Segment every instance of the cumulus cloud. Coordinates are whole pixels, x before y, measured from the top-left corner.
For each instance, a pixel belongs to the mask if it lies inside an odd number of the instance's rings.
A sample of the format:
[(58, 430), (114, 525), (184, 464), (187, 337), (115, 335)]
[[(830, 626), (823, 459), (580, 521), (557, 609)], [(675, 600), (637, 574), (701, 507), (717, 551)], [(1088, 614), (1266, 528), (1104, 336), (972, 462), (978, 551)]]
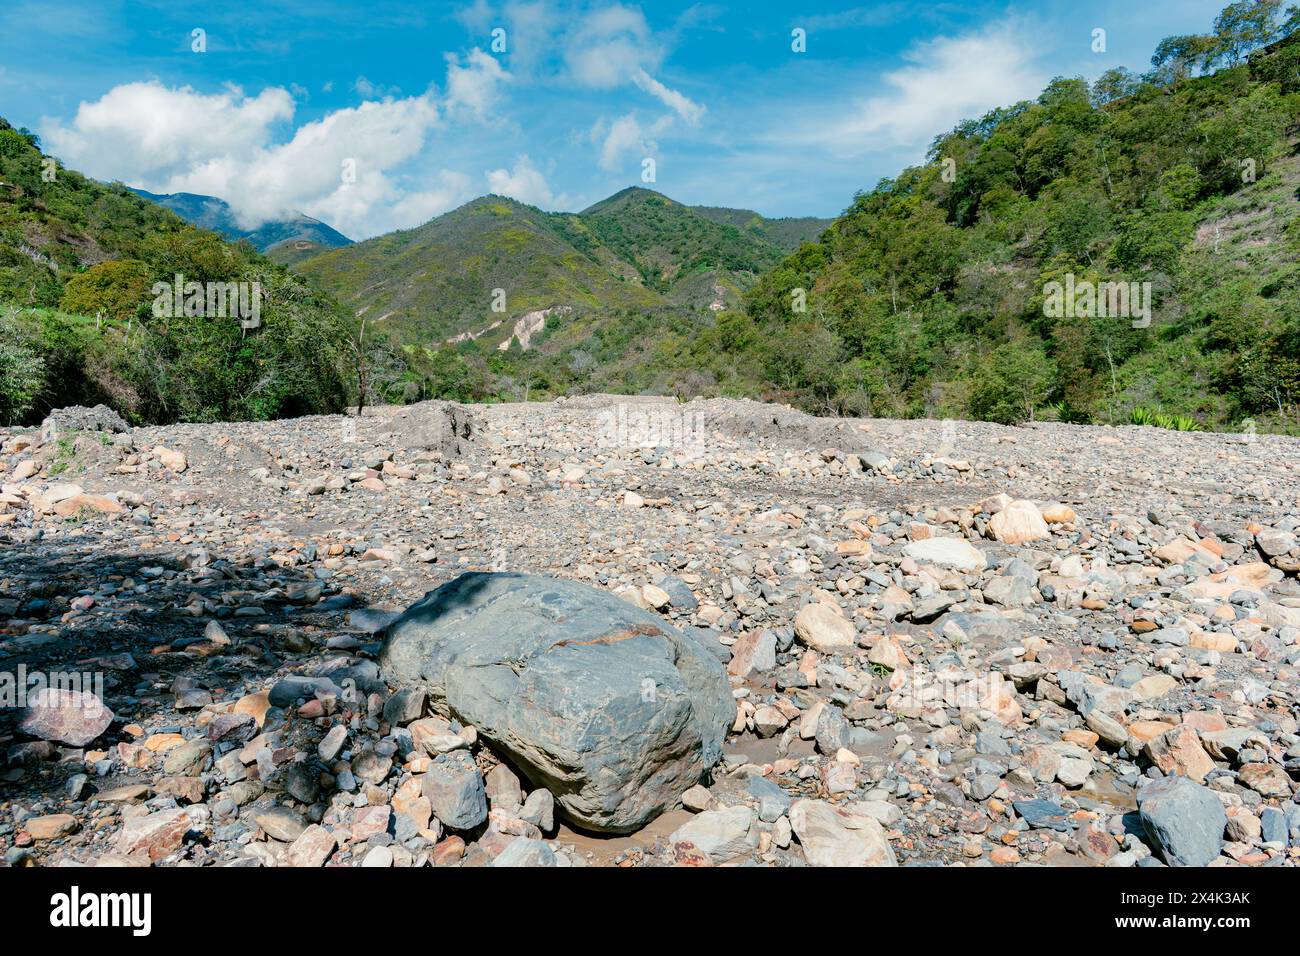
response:
[(601, 120), (593, 130), (592, 139), (600, 144), (598, 162), (599, 168), (610, 171), (617, 169), (627, 154), (643, 157), (658, 152), (657, 139), (669, 131), (677, 119), (696, 127), (706, 112), (704, 107), (654, 77), (650, 71), (659, 69), (666, 53), (664, 45), (655, 38), (640, 9), (615, 4), (586, 14), (563, 42), (568, 77), (579, 85), (599, 91), (630, 85), (649, 95), (671, 111), (650, 121), (644, 121), (633, 111), (607, 123)]
[(632, 7), (613, 5), (588, 13), (566, 39), (564, 46), (565, 60), (571, 75), (581, 85), (596, 89), (609, 89), (629, 82), (638, 71), (658, 68), (664, 54), (663, 48), (657, 43), (641, 11)]
[(501, 87), (510, 77), (495, 58), (475, 48), (468, 56), (466, 64), (462, 67), (456, 54), (447, 54), (447, 87), (446, 106), (450, 111), (464, 110), (480, 120), (485, 118), (496, 101)]
[(68, 126), (47, 119), (42, 130), (45, 141), (66, 163), (101, 179), (116, 179), (157, 192), (190, 192), (215, 195), (228, 200), (240, 225), (249, 228), (297, 209), (324, 219), (347, 234), (362, 237), (416, 223), (412, 216), (441, 212), (467, 197), (468, 179), (443, 170), (437, 188), (413, 191), (399, 178), (400, 167), (421, 154), (429, 137), (459, 115), (486, 119), (508, 75), (494, 59), (474, 50), (463, 63), (449, 59), (447, 93), (441, 98), (434, 88), (419, 96), (371, 101), (333, 112), (296, 128), (287, 141), (277, 142), (277, 129), (293, 118), (293, 99), (287, 91), (273, 87), (252, 98), (235, 88), (209, 95), (185, 87), (173, 90), (155, 82), (119, 85), (94, 103), (83, 103)]
[(509, 170), (502, 168), (490, 171), (486, 174), (489, 192), (509, 197), (525, 203), (547, 209), (554, 209), (563, 204), (563, 197), (558, 197), (554, 194), (545, 177), (533, 164), (528, 155), (522, 155), (517, 159), (513, 168)]
[(46, 120), (42, 130), (43, 140), (68, 163), (103, 179), (120, 179), (128, 182), (151, 180), (207, 162), (216, 155), (258, 153), (270, 142), (276, 123), (291, 121), (295, 102), (286, 90), (272, 87), (251, 98), (236, 86), (215, 94), (203, 94), (190, 87), (170, 89), (155, 81), (118, 85), (94, 103), (81, 103), (69, 127)]
[(1046, 76), (1034, 63), (1035, 46), (1009, 27), (1003, 26), (979, 33), (953, 38), (942, 37), (916, 46), (905, 55), (910, 64), (882, 76), (891, 91), (861, 101), (848, 108), (848, 119), (830, 123), (822, 132), (831, 145), (852, 149), (873, 145), (926, 147), (934, 136), (949, 129), (964, 118), (978, 116), (995, 107), (1036, 95), (1046, 83)]
[(589, 139), (598, 146), (597, 161), (601, 169), (614, 170), (624, 156), (634, 152), (639, 156), (654, 152), (654, 138), (665, 134), (678, 122), (695, 128), (705, 116), (705, 107), (656, 77), (677, 34), (717, 15), (717, 10), (700, 4), (685, 10), (672, 29), (657, 35), (639, 7), (619, 3), (595, 4), (574, 3), (558, 8), (541, 0), (509, 0), (496, 9), (486, 0), (475, 0), (455, 16), (467, 28), (485, 35), (497, 26), (505, 28), (507, 48), (505, 59), (513, 73), (549, 83), (602, 93), (639, 90), (670, 112), (657, 117), (643, 118), (633, 111), (612, 120), (599, 120)]
[(600, 144), (599, 167), (608, 171), (617, 170), (629, 154), (638, 159), (658, 154), (657, 138), (672, 125), (673, 119), (671, 115), (662, 116), (649, 125), (644, 125), (633, 112), (617, 118), (612, 123), (598, 122), (591, 131), (591, 139)]

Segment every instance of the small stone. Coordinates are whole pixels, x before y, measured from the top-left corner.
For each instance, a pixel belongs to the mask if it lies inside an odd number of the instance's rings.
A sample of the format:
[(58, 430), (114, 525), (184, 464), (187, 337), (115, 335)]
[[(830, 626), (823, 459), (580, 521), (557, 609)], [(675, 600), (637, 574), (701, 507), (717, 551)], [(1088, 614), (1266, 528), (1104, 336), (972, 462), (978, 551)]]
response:
[(789, 814), (790, 824), (804, 851), (805, 858), (810, 866), (835, 867), (898, 866), (881, 824), (872, 815), (853, 813), (820, 800), (802, 799), (792, 803)]
[(429, 800), (435, 815), (447, 827), (458, 830), (470, 830), (486, 820), (488, 810), (483, 778), (471, 757), (462, 751), (438, 757), (423, 778), (423, 793)]
[(281, 858), (281, 865), (310, 868), (318, 868), (324, 865), (336, 848), (337, 842), (332, 833), (318, 824), (311, 824), (304, 829), (289, 846)]
[(287, 807), (275, 806), (264, 809), (253, 814), (253, 821), (272, 838), (285, 842), (292, 842), (299, 838), (307, 827), (307, 823), (298, 813)]
[(35, 841), (49, 841), (75, 832), (78, 828), (78, 820), (70, 814), (60, 813), (50, 815), (28, 818), (22, 825)]
[(516, 836), (490, 863), (490, 867), (556, 867), (558, 863), (555, 853), (545, 842), (523, 836)]
[(190, 816), (185, 809), (177, 808), (129, 818), (125, 820), (117, 840), (117, 851), (129, 855), (138, 855), (155, 862), (173, 853), (181, 847), (185, 837), (191, 828)]

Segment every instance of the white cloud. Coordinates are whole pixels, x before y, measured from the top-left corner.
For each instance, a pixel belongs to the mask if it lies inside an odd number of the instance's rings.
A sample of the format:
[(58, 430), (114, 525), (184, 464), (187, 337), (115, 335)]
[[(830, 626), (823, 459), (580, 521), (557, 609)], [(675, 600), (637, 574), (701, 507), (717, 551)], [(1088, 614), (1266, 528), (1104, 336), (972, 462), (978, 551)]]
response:
[(482, 43), (487, 46), (492, 29), (500, 28), (505, 30), (505, 58), (513, 75), (532, 78), (559, 49), (555, 39), (560, 30), (556, 11), (543, 0), (528, 2), (513, 0), (504, 4), (499, 13), (494, 13), (485, 0), (477, 0), (474, 4), (455, 15), (456, 19), (469, 30), (473, 31)]
[(255, 97), (246, 96), (234, 86), (221, 93), (203, 94), (188, 86), (172, 90), (156, 82), (138, 82), (116, 86), (95, 103), (82, 103), (68, 128), (48, 119), (42, 122), (42, 138), (67, 164), (103, 179), (120, 179), (128, 182), (157, 181), (158, 177), (207, 162), (215, 156), (243, 154), (262, 150), (271, 139), (275, 123), (292, 120), (295, 102), (286, 90), (270, 87)]
[(602, 170), (615, 170), (626, 155), (635, 151), (640, 156), (655, 154), (658, 148), (656, 139), (669, 131), (677, 118), (693, 127), (699, 125), (706, 108), (651, 75), (661, 64), (666, 52), (664, 44), (657, 40), (639, 9), (615, 4), (588, 13), (562, 41), (569, 78), (581, 86), (598, 90), (612, 89), (631, 84), (672, 110), (647, 124), (631, 112), (606, 125), (601, 121), (593, 131), (592, 139), (600, 142), (598, 165)]
[(466, 66), (461, 66), (456, 54), (447, 54), (447, 89), (446, 106), (450, 111), (465, 110), (478, 119), (484, 119), (498, 98), (501, 87), (511, 78), (495, 58), (476, 48), (469, 53)]
[(597, 164), (606, 171), (616, 168), (621, 158), (634, 150), (645, 156), (656, 148), (652, 138), (666, 134), (677, 120), (695, 128), (705, 116), (705, 107), (655, 77), (676, 37), (685, 28), (716, 15), (716, 10), (698, 5), (685, 11), (674, 28), (657, 36), (638, 7), (618, 3), (575, 5), (559, 10), (542, 0), (509, 0), (496, 10), (485, 0), (476, 0), (455, 16), (466, 28), (483, 34), (499, 25), (506, 30), (506, 59), (512, 72), (525, 78), (602, 93), (634, 88), (648, 95), (671, 112), (650, 121), (630, 113), (612, 121), (601, 120), (589, 138), (599, 146)]
[(489, 191), (494, 194), (506, 196), (528, 204), (538, 206), (545, 209), (554, 209), (563, 204), (563, 197), (558, 197), (554, 194), (545, 177), (532, 163), (528, 155), (521, 155), (516, 161), (512, 171), (502, 168), (490, 171), (486, 175)]
[(935, 136), (950, 129), (964, 118), (976, 117), (995, 107), (1037, 95), (1048, 77), (1034, 64), (1035, 45), (1005, 25), (976, 34), (953, 38), (938, 38), (916, 46), (904, 56), (912, 64), (885, 74), (882, 78), (892, 91), (860, 101), (847, 109), (850, 118), (827, 123), (817, 136), (832, 147), (849, 151), (879, 147), (927, 147)]
[(642, 70), (638, 70), (632, 80), (640, 88), (654, 96), (669, 107), (691, 126), (697, 126), (706, 109), (678, 92), (669, 88)]
[(603, 121), (596, 123), (591, 132), (591, 139), (600, 143), (599, 167), (608, 171), (616, 170), (628, 154), (635, 155), (638, 159), (658, 154), (657, 137), (661, 135), (672, 125), (673, 119), (672, 115), (664, 115), (648, 126), (643, 125), (635, 114), (629, 113), (606, 125)]
[(656, 41), (640, 9), (615, 4), (589, 13), (564, 40), (565, 59), (572, 78), (581, 85), (597, 89), (610, 89), (631, 81), (638, 71), (656, 68), (662, 61), (664, 51)]
[(396, 86), (385, 86), (381, 84), (374, 83), (361, 74), (354, 82), (352, 89), (365, 99), (380, 99), (397, 95), (401, 90)]
[(116, 86), (95, 103), (83, 103), (68, 126), (47, 119), (42, 132), (46, 142), (69, 165), (101, 179), (116, 179), (157, 192), (191, 192), (215, 195), (228, 201), (241, 225), (249, 228), (297, 209), (318, 217), (356, 238), (418, 223), (412, 217), (442, 211), (467, 198), (468, 178), (444, 170), (435, 189), (409, 189), (399, 174), (402, 166), (420, 155), (430, 137), (458, 117), (488, 120), (501, 87), (510, 78), (495, 60), (475, 50), (462, 62), (448, 59), (448, 92), (441, 99), (434, 88), (419, 96), (364, 102), (299, 126), (286, 142), (274, 142), (276, 125), (293, 118), (293, 100), (287, 91), (273, 87), (252, 98), (233, 88), (218, 94), (202, 94), (188, 87), (172, 90), (156, 82)]

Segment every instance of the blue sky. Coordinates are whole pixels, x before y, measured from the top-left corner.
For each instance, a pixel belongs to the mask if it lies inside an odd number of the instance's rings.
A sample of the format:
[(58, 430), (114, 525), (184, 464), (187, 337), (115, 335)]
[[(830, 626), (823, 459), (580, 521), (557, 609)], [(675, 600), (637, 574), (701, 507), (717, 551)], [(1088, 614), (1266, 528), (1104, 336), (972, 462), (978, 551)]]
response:
[[(0, 12), (0, 116), (40, 132), (46, 149), (87, 174), (159, 191), (189, 191), (223, 196), (247, 225), (297, 208), (359, 238), (413, 226), (486, 192), (504, 193), (548, 209), (580, 209), (640, 179), (645, 159), (654, 159), (655, 188), (685, 203), (748, 207), (769, 215), (836, 215), (862, 189), (920, 159), (932, 138), (964, 118), (1035, 95), (1053, 75), (1094, 77), (1113, 65), (1145, 70), (1155, 43), (1169, 34), (1206, 31), (1225, 0), (1080, 0), (839, 3), (580, 2), (344, 3), (333, 0), (261, 0), (255, 3), (117, 2), (110, 0), (10, 0)], [(806, 31), (806, 52), (791, 49), (795, 28)], [(1095, 28), (1105, 29), (1105, 53), (1092, 51)], [(495, 29), (504, 30), (505, 51), (492, 50)], [(195, 51), (194, 30), (204, 30), (205, 50)]]

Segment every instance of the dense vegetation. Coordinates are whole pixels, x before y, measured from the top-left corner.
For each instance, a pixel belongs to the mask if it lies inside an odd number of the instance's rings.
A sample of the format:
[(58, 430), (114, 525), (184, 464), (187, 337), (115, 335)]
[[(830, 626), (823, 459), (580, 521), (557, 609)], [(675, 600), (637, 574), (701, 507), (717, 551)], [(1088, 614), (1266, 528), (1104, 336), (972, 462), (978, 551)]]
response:
[[(551, 322), (535, 350), (497, 352), (480, 341), (438, 351), (434, 376), (420, 375), (419, 392), (478, 399), (595, 390), (754, 395), (847, 414), (1150, 423), (1165, 427), (1300, 430), (1300, 161), (1295, 140), (1300, 109), (1300, 13), (1277, 2), (1249, 0), (1226, 7), (1209, 35), (1164, 40), (1143, 77), (1112, 69), (1090, 86), (1080, 79), (1055, 79), (1037, 99), (998, 109), (936, 138), (925, 166), (908, 169), (858, 197), (833, 226), (765, 272), (739, 306), (719, 313), (702, 308), (700, 299), (651, 303), (602, 298), (603, 307)], [(605, 262), (629, 263), (649, 292), (676, 281), (702, 233), (679, 216), (686, 209), (645, 190), (628, 190), (557, 226), (570, 244)], [(1044, 308), (1046, 288), (1071, 276), (1077, 283), (1150, 282), (1152, 311), (1149, 325), (1128, 315), (1055, 317)], [(747, 233), (743, 211), (694, 209), (689, 212)], [(717, 245), (706, 266), (754, 266), (730, 257), (734, 239)], [(678, 265), (678, 272), (659, 268), (660, 257)], [(621, 218), (603, 223), (606, 208)]]
[[(167, 210), (138, 197), (120, 185), (104, 185), (62, 168), (40, 154), (37, 137), (0, 120), (0, 399), (0, 423), (37, 420), (53, 406), (105, 402), (137, 422), (263, 418), (337, 410), (345, 406), (352, 381), (352, 322), (334, 303), (245, 244), (229, 244), (213, 233), (191, 227)], [(154, 314), (153, 284), (172, 281), (179, 272), (187, 282), (258, 283), (262, 292), (259, 326), (247, 329), (236, 315), (161, 317)]]
[[(908, 169), (863, 194), (817, 243), (807, 244), (762, 278), (749, 297), (745, 314), (724, 314), (694, 354), (724, 385), (744, 390), (756, 379), (809, 406), (856, 414), (971, 417), (1013, 422), (1037, 415), (1112, 422), (1129, 420), (1134, 409), (1156, 409), (1222, 428), (1249, 417), (1274, 428), (1296, 429), (1300, 385), (1300, 162), (1295, 145), (1300, 104), (1300, 12), (1272, 3), (1238, 3), (1223, 12), (1212, 35), (1164, 41), (1146, 77), (1111, 70), (1089, 88), (1082, 79), (1055, 79), (1037, 100), (999, 109), (935, 139), (926, 166)], [(1151, 326), (1137, 329), (1127, 317), (1053, 318), (1044, 315), (1044, 287), (1070, 273), (1080, 282), (1150, 281), (1155, 304)], [(797, 289), (807, 290), (806, 312), (793, 309)], [(1288, 35), (1288, 39), (1245, 59), (1248, 50)]]
[[(382, 329), (399, 346), (378, 348), (368, 369), (376, 394), (390, 401), (437, 397), (467, 400), (538, 398), (589, 390), (705, 393), (715, 389), (716, 381), (689, 368), (691, 342), (712, 327), (716, 308), (741, 306), (744, 292), (800, 238), (813, 236), (828, 223), (816, 219), (766, 220), (746, 210), (692, 209), (651, 190), (633, 186), (577, 214), (549, 213), (501, 196), (483, 197), (411, 230), (397, 232), (294, 262), (293, 267), (353, 310), (371, 329)], [(496, 347), (511, 337), (515, 320), (528, 312), (564, 305), (569, 311), (549, 316), (535, 348), (524, 353), (515, 342), (504, 352)], [(492, 310), (495, 289), (504, 290), (503, 312)]]
[[(758, 274), (779, 262), (785, 249), (762, 230), (767, 220), (742, 228), (710, 218), (653, 191), (630, 187), (578, 214), (549, 213), (501, 196), (483, 197), (411, 230), (396, 232), (296, 262), (294, 268), (364, 316), (379, 318), (403, 341), (428, 346), (463, 333), (483, 334), (480, 345), (504, 341), (514, 320), (527, 312), (564, 305), (595, 324), (628, 307), (653, 309), (670, 303), (690, 312), (708, 308), (715, 300), (736, 304)], [(504, 311), (492, 310), (495, 289), (504, 290)]]
[[(649, 189), (629, 188), (578, 214), (549, 213), (499, 196), (484, 197), (419, 227), (318, 254), (309, 242), (282, 255), (306, 281), (240, 245), (191, 227), (119, 186), (104, 186), (64, 170), (46, 183), (35, 137), (0, 122), (0, 300), (12, 304), (0, 314), (0, 419), (33, 418), (51, 404), (105, 400), (139, 421), (259, 417), (329, 410), (358, 401), (539, 399), (584, 391), (751, 395), (844, 414), (982, 418), (1010, 423), (1038, 417), (1179, 427), (1300, 431), (1300, 11), (1277, 0), (1242, 0), (1225, 8), (1209, 34), (1163, 40), (1146, 75), (1112, 69), (1094, 82), (1058, 77), (1037, 99), (994, 110), (935, 138), (926, 162), (859, 194), (838, 220), (767, 220), (747, 210), (684, 206)], [(194, 279), (259, 281), (268, 294), (261, 328), (249, 331), (228, 320), (159, 320), (150, 313), (148, 289), (178, 272)], [(1049, 309), (1053, 285), (1150, 284), (1151, 319)], [(510, 340), (515, 318), (558, 306), (527, 352)]]

